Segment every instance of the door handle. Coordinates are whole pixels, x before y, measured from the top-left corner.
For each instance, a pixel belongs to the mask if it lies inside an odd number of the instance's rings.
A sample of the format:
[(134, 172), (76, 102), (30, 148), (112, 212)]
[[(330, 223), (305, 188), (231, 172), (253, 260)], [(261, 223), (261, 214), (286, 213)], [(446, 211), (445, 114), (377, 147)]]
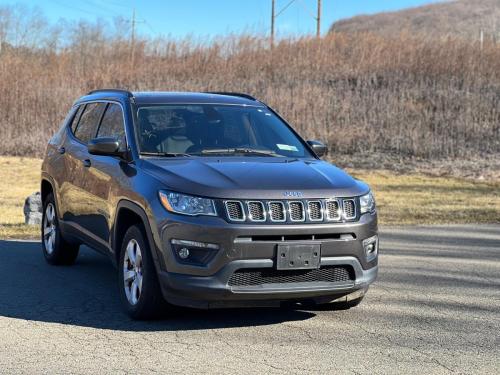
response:
[(59, 155), (60, 154), (64, 154), (65, 152), (65, 148), (63, 147), (62, 147), (58, 148)]
[(91, 161), (89, 159), (85, 159), (84, 161), (83, 159), (83, 163), (84, 167), (88, 167), (87, 168), (91, 166)]

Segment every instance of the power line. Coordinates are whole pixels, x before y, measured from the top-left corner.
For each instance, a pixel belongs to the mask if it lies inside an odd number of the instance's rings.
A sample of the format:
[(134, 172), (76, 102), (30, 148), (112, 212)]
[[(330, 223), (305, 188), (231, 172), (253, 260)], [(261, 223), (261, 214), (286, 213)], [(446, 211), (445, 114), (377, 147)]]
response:
[[(275, 19), (288, 9), (291, 5), (298, 0), (292, 0), (287, 3), (279, 12), (275, 13), (275, 0), (272, 0), (271, 9), (271, 26), (270, 45), (272, 49), (274, 45), (275, 33)], [(316, 37), (320, 39), (321, 33), (321, 0), (317, 0), (317, 10), (316, 15), (300, 0), (299, 3), (311, 16), (316, 22)]]
[(107, 18), (113, 18), (113, 16), (109, 15), (104, 15), (75, 6), (71, 4), (71, 5), (62, 2), (57, 0), (50, 0), (54, 3), (60, 6), (61, 7), (73, 10), (79, 12), (88, 14), (96, 17)]
[(275, 16), (275, 18), (276, 18), (282, 14), (289, 6), (293, 4), (296, 0), (291, 0), (286, 6), (282, 8), (282, 10), (278, 12)]
[(271, 13), (271, 26), (270, 45), (272, 49), (274, 45), (275, 31), (275, 22), (276, 18), (282, 14), (289, 6), (293, 4), (296, 0), (292, 0), (286, 5), (277, 13), (275, 13), (275, 0), (272, 0)]

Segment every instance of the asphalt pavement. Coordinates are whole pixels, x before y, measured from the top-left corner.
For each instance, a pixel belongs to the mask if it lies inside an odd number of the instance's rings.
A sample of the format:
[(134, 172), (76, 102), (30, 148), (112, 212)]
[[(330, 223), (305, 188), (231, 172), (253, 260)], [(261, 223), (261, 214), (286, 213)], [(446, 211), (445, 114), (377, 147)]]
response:
[(74, 267), (51, 267), (44, 262), (39, 243), (0, 240), (0, 373), (53, 374), (154, 373), (270, 373), (274, 374), (311, 373), (395, 374), (500, 373), (500, 225), (478, 226), (451, 226), (384, 228), (381, 234), (380, 276), (360, 306), (347, 311), (270, 309), (185, 311), (173, 318), (149, 322), (132, 321), (122, 313), (119, 303), (115, 271), (107, 259), (84, 247)]

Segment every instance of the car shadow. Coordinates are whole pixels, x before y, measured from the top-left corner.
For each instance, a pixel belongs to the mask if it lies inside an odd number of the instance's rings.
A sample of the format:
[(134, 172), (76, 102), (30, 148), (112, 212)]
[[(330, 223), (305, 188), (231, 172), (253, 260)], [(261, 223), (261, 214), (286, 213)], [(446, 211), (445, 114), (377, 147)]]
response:
[(183, 309), (181, 313), (155, 321), (134, 321), (123, 313), (119, 300), (116, 272), (109, 259), (83, 246), (76, 264), (70, 267), (50, 266), (44, 261), (39, 241), (35, 242), (0, 240), (0, 274), (3, 278), (0, 282), (0, 316), (33, 321), (48, 322), (106, 329), (129, 331), (166, 331), (212, 329), (279, 324), (285, 321), (299, 321), (314, 317), (315, 313), (290, 309), (249, 309), (193, 310)]

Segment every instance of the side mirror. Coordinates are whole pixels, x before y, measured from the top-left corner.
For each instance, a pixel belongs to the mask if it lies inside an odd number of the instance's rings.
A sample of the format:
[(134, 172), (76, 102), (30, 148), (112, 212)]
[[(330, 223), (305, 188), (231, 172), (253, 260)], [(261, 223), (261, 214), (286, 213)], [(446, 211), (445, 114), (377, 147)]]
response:
[(308, 140), (307, 142), (314, 152), (318, 157), (322, 157), (326, 155), (328, 152), (328, 146), (323, 143), (319, 141), (312, 140)]
[(116, 138), (112, 137), (101, 137), (99, 138), (95, 138), (89, 141), (88, 145), (87, 145), (89, 153), (95, 155), (121, 156), (123, 156), (123, 152), (120, 152), (119, 149), (120, 145)]

